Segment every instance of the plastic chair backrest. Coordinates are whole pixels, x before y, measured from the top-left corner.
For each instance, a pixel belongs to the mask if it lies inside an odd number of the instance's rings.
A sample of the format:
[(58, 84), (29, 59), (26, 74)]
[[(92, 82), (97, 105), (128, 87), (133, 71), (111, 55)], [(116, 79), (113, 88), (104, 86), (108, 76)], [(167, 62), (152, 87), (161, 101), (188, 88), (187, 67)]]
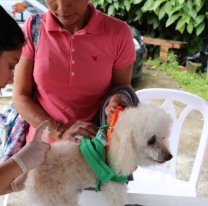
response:
[[(185, 119), (190, 112), (194, 110), (198, 110), (202, 115), (204, 119), (204, 122), (200, 140), (195, 159), (190, 178), (189, 183), (193, 184), (196, 189), (198, 182), (204, 160), (207, 148), (208, 148), (208, 102), (201, 98), (197, 96), (183, 91), (171, 89), (164, 89), (157, 88), (153, 89), (145, 89), (137, 91), (136, 93), (140, 101), (145, 103), (150, 104), (152, 100), (157, 100), (161, 99), (165, 101), (161, 107), (166, 111), (169, 110), (170, 115), (173, 119), (173, 126), (169, 141), (170, 147), (171, 152), (174, 158), (170, 162), (170, 168), (162, 168), (163, 171), (167, 172), (176, 177), (176, 165), (178, 149), (181, 131), (182, 126)], [(183, 110), (178, 118), (176, 112), (174, 105), (174, 101), (180, 102), (187, 105)], [(157, 170), (158, 168), (153, 167)], [(161, 170), (161, 168), (158, 169)]]

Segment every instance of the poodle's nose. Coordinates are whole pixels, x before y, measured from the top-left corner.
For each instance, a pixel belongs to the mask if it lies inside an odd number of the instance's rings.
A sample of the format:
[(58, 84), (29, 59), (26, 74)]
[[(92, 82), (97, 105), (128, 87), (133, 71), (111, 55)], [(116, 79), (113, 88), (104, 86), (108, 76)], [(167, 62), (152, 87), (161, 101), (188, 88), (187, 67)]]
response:
[(171, 160), (173, 156), (171, 154), (168, 154), (167, 156), (166, 154), (165, 161), (167, 161)]

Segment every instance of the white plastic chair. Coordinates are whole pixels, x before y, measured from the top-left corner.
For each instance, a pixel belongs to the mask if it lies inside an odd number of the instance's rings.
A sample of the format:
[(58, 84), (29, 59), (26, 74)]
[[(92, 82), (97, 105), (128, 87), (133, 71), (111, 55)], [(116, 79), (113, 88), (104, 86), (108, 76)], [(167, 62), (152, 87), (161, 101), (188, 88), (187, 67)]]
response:
[[(185, 92), (177, 90), (171, 89), (161, 89), (145, 89), (137, 91), (136, 93), (140, 101), (150, 104), (152, 100), (157, 100), (161, 99), (165, 101), (161, 107), (166, 111), (168, 110), (173, 119), (173, 126), (171, 135), (169, 140), (170, 148), (173, 158), (170, 162), (170, 167), (157, 167), (157, 166), (149, 168), (138, 168), (134, 173), (134, 181), (128, 183), (128, 192), (132, 193), (148, 194), (163, 195), (184, 196), (197, 197), (196, 190), (198, 182), (205, 156), (208, 146), (208, 103), (203, 99), (195, 95)], [(190, 178), (188, 182), (180, 180), (176, 178), (176, 165), (178, 149), (179, 142), (181, 130), (184, 121), (187, 116), (192, 110), (198, 110), (202, 114), (204, 121), (203, 127), (200, 140), (191, 174)], [(187, 105), (178, 118), (175, 109), (173, 100)]]

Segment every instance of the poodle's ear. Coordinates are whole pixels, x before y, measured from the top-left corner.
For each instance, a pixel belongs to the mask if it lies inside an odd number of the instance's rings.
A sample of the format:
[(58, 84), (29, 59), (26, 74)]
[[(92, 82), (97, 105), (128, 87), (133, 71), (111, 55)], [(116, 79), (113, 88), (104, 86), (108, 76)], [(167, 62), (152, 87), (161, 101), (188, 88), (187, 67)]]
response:
[(129, 174), (131, 169), (135, 167), (136, 161), (136, 152), (134, 148), (133, 127), (129, 128), (121, 131), (113, 132), (111, 136), (111, 140), (109, 152), (108, 157), (110, 165), (114, 172), (118, 175), (122, 175), (124, 176)]

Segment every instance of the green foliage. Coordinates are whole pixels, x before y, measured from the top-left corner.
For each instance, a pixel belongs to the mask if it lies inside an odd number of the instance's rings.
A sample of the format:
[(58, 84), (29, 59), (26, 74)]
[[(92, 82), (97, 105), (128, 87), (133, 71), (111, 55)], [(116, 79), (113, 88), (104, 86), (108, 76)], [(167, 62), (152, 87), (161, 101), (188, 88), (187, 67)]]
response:
[(158, 59), (149, 59), (146, 64), (151, 65), (153, 69), (154, 68), (158, 68), (167, 73), (172, 77), (177, 80), (178, 83), (187, 91), (194, 94), (199, 96), (203, 98), (208, 101), (208, 86), (206, 83), (206, 73), (190, 73), (186, 71), (179, 71), (179, 66), (177, 61), (173, 55), (171, 54), (170, 53), (168, 57), (169, 61), (170, 62), (161, 64), (160, 63)]
[(189, 46), (187, 50), (187, 55), (193, 55), (195, 54), (203, 48), (204, 44), (204, 42), (208, 43), (208, 42), (206, 42), (205, 38), (202, 37), (200, 38), (196, 36), (193, 36), (193, 37), (189, 43)]
[(145, 61), (145, 65), (149, 65), (153, 68), (159, 68), (161, 64), (158, 58), (153, 59), (150, 57), (146, 63)]
[(139, 29), (142, 35), (153, 37), (175, 40), (186, 41), (190, 42), (195, 35), (203, 39), (208, 42), (208, 35), (204, 28), (208, 28), (208, 0), (91, 0), (92, 3), (100, 10), (108, 14), (108, 15), (116, 17), (126, 21), (133, 26)]
[(177, 59), (176, 55), (172, 52), (171, 51), (168, 55), (167, 61), (171, 64), (175, 62), (178, 63), (177, 60)]
[(166, 27), (168, 27), (174, 23), (177, 26), (174, 28), (182, 33), (184, 33), (185, 28), (191, 35), (195, 28), (197, 36), (201, 34), (205, 28), (205, 24), (204, 20), (207, 19), (207, 5), (208, 7), (207, 1), (203, 0), (143, 0), (91, 0), (94, 5), (97, 6), (104, 11), (106, 11), (108, 15), (114, 16), (119, 13), (122, 17), (123, 16), (128, 14), (125, 14), (131, 10), (131, 15), (128, 15), (128, 21), (142, 21), (142, 15), (146, 13), (150, 13), (155, 15), (151, 15), (150, 20), (150, 24), (153, 24), (153, 27), (157, 28), (159, 25), (158, 20), (165, 19), (166, 23)]

